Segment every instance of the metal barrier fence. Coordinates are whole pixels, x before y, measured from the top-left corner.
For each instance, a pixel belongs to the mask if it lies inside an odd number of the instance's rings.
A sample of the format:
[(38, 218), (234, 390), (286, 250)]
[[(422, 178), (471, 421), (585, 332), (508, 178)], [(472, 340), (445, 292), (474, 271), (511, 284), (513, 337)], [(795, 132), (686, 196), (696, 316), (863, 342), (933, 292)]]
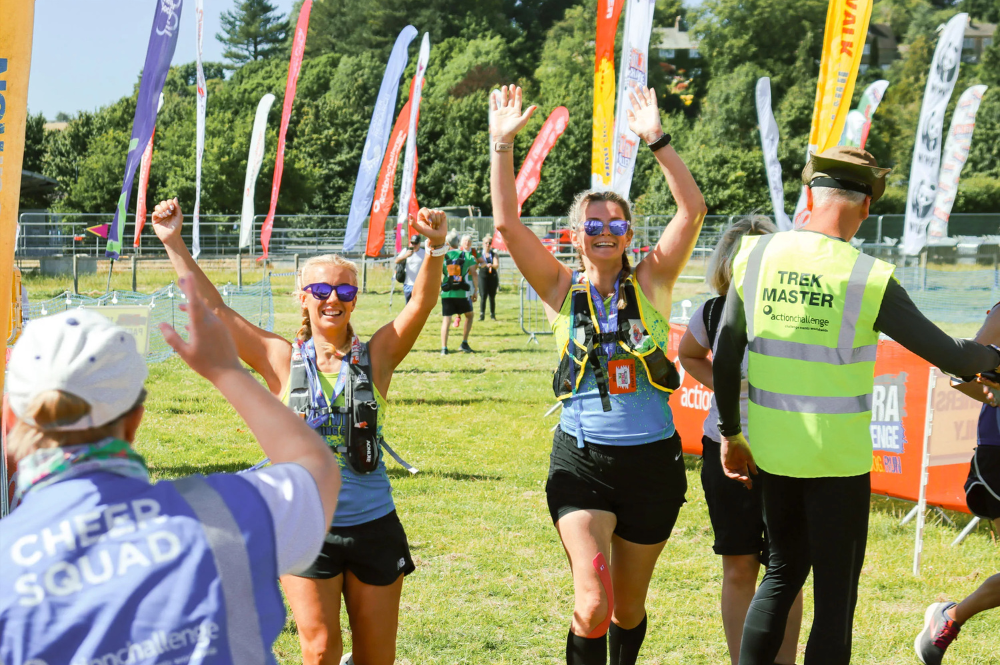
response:
[[(42, 317), (78, 307), (97, 307), (111, 305), (125, 305), (146, 306), (150, 308), (150, 331), (147, 362), (159, 362), (168, 359), (173, 352), (160, 335), (152, 330), (160, 323), (166, 322), (181, 331), (188, 322), (188, 315), (177, 306), (186, 299), (181, 290), (172, 283), (148, 295), (129, 291), (113, 291), (99, 297), (92, 297), (66, 292), (49, 300), (29, 301), (29, 305), (24, 314), (26, 320)], [(246, 286), (241, 289), (231, 284), (222, 285), (219, 291), (227, 305), (249, 321), (269, 331), (274, 328), (274, 308), (270, 277), (266, 274), (263, 280), (255, 284)]]
[(519, 284), (519, 323), (522, 330), (525, 334), (529, 335), (527, 343), (534, 342), (539, 345), (538, 335), (549, 335), (553, 333), (544, 312), (541, 301), (537, 293), (527, 282), (523, 277)]

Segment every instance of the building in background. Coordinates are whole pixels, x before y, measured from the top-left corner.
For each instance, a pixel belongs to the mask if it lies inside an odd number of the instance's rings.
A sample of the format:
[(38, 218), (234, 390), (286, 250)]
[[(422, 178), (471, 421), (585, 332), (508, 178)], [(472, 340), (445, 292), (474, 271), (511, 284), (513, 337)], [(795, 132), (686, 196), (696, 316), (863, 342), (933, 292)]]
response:
[(962, 56), (962, 61), (968, 63), (978, 63), (982, 57), (983, 51), (991, 46), (995, 36), (996, 28), (996, 24), (988, 23), (983, 23), (972, 20), (966, 28), (964, 36)]

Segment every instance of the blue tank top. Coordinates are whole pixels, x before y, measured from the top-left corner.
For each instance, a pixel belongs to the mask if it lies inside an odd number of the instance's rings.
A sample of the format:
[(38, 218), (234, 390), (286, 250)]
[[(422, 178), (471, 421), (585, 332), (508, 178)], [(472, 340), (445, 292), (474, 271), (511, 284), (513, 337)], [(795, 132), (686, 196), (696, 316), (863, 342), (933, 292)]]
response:
[[(277, 583), (277, 563), (273, 525), (265, 501), (246, 479), (224, 474), (154, 484), (102, 471), (71, 478), (28, 493), (19, 507), (0, 523), (0, 662), (76, 665), (98, 662), (143, 665), (180, 662), (242, 665), (247, 662), (275, 665), (271, 647), (285, 624), (285, 609)], [(208, 498), (223, 504), (200, 500), (189, 504), (176, 488), (190, 482), (213, 489)], [(206, 530), (204, 522), (219, 517), (232, 528)], [(205, 506), (220, 508), (206, 517)]]
[(977, 441), (978, 445), (985, 446), (1000, 446), (1000, 407), (992, 407), (987, 404), (983, 404), (978, 422)]
[[(563, 401), (560, 428), (572, 436), (595, 444), (625, 446), (645, 444), (668, 438), (676, 433), (667, 393), (652, 386), (642, 364), (635, 360), (635, 392), (610, 395), (612, 411), (604, 412), (593, 371), (585, 364), (584, 375), (576, 395)], [(666, 353), (669, 338), (669, 321), (649, 302), (636, 281), (635, 286), (642, 318), (652, 340)], [(570, 332), (572, 298), (568, 294), (561, 310), (552, 325), (558, 347), (562, 348)], [(610, 361), (635, 358), (618, 346)], [(600, 362), (607, 373), (609, 359), (600, 354)], [(610, 297), (605, 303), (606, 308), (613, 304)]]
[[(336, 511), (331, 526), (336, 527), (354, 526), (372, 521), (387, 515), (395, 510), (391, 486), (386, 469), (384, 455), (376, 471), (366, 474), (355, 474), (346, 463), (342, 454), (336, 452), (341, 478), (341, 484)], [(319, 372), (319, 378), (322, 389), (328, 400), (335, 392), (334, 387), (338, 379), (338, 374)], [(376, 388), (374, 392), (378, 406), (378, 430), (381, 434), (389, 412), (388, 403)], [(339, 428), (336, 434), (323, 437), (334, 450), (345, 442), (342, 432)], [(345, 395), (341, 391), (330, 405), (338, 407), (345, 405)], [(336, 413), (331, 415), (332, 424), (342, 428), (343, 414)], [(281, 399), (287, 404), (287, 388)]]

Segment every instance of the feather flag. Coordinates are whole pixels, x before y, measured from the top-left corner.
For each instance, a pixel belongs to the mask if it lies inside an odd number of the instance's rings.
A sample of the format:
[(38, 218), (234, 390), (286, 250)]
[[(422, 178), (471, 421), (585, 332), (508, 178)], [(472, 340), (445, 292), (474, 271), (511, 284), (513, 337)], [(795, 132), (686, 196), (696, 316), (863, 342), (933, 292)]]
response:
[(948, 236), (948, 222), (956, 197), (960, 175), (969, 155), (978, 110), (987, 86), (977, 85), (969, 88), (961, 95), (954, 111), (950, 129), (944, 147), (937, 188), (937, 192), (927, 233), (929, 238), (936, 239)]
[(927, 226), (930, 221), (936, 198), (941, 158), (941, 143), (945, 113), (959, 75), (964, 34), (969, 15), (961, 12), (949, 20), (942, 32), (936, 47), (927, 80), (919, 118), (912, 162), (910, 171), (902, 244), (903, 253), (912, 255), (918, 254), (925, 245)]
[(772, 111), (771, 101), (770, 78), (761, 76), (756, 85), (756, 104), (762, 148), (773, 211), (779, 231), (792, 230), (792, 224), (785, 210), (781, 167), (777, 155), (777, 148), (779, 141), (778, 127)]
[(296, 91), (298, 77), (301, 69), (308, 29), (309, 19), (313, 0), (304, 0), (301, 6), (295, 30), (288, 72), (279, 134), (269, 210), (262, 225), (260, 237), (263, 253), (259, 260), (267, 259), (274, 218), (279, 194), (284, 163), (285, 141)]
[[(873, 0), (831, 0), (828, 9), (825, 26), (823, 47), (806, 159), (812, 154), (820, 153), (838, 144), (848, 115), (872, 12)], [(805, 188), (803, 186), (793, 219), (793, 224), (797, 229), (809, 222), (806, 207)]]
[(251, 135), (251, 143), (248, 157), (240, 225), (239, 248), (251, 247), (253, 230), (255, 184), (263, 161), (265, 146), (265, 138), (267, 118), (276, 96), (269, 93), (264, 95), (258, 103)]
[(615, 95), (614, 46), (618, 22), (624, 0), (599, 0), (596, 37), (592, 150), (591, 187), (597, 190), (609, 190), (612, 185), (612, 172), (615, 112), (614, 104)]
[(368, 215), (371, 209), (376, 180), (382, 164), (399, 87), (399, 80), (408, 61), (408, 46), (419, 32), (412, 26), (408, 25), (398, 35), (389, 59), (382, 81), (362, 153), (362, 157), (352, 199), (343, 248), (345, 252), (352, 250), (360, 236), (364, 220)]
[(629, 127), (627, 113), (633, 109), (628, 92), (634, 87), (647, 85), (648, 65), (648, 51), (656, 0), (626, 0), (625, 27), (623, 38), (620, 75), (618, 85), (617, 107), (614, 130), (614, 161), (612, 175), (612, 189), (628, 200), (640, 139)]
[(515, 181), (518, 203), (518, 214), (526, 200), (535, 190), (539, 183), (542, 164), (556, 142), (566, 129), (569, 119), (569, 113), (566, 107), (560, 106), (553, 110), (546, 120), (535, 139), (519, 171)]
[(202, 63), (202, 50), (204, 17), (203, 0), (195, 0), (196, 42), (196, 186), (192, 228), (192, 255), (196, 260), (201, 253), (200, 240), (200, 191), (205, 135), (205, 128), (207, 97), (206, 83)]
[(120, 257), (122, 233), (135, 173), (151, 137), (156, 119), (158, 102), (176, 46), (183, 0), (157, 0), (156, 7), (144, 64), (126, 162), (124, 180), (108, 235), (106, 256), (113, 259)]
[(411, 202), (415, 202), (414, 192), (416, 183), (417, 155), (416, 141), (423, 82), (428, 62), (430, 47), (429, 35), (425, 32), (422, 41), (418, 58), (416, 71), (411, 88), (409, 123), (398, 210), (396, 236), (396, 253), (401, 250), (403, 233), (408, 233), (407, 219), (410, 212)]
[(370, 257), (377, 257), (381, 254), (385, 241), (385, 224), (394, 200), (394, 184), (399, 155), (406, 142), (409, 124), (410, 104), (412, 97), (412, 83), (411, 86), (411, 96), (401, 110), (394, 125), (383, 162), (380, 170), (371, 211), (365, 254)]
[[(137, 195), (136, 214), (134, 226), (133, 248), (139, 248), (141, 241), (141, 234), (145, 224), (147, 211), (147, 193), (155, 133), (155, 125), (149, 142), (142, 156), (139, 172), (139, 181)], [(157, 114), (163, 105), (163, 96), (161, 92), (157, 108)]]

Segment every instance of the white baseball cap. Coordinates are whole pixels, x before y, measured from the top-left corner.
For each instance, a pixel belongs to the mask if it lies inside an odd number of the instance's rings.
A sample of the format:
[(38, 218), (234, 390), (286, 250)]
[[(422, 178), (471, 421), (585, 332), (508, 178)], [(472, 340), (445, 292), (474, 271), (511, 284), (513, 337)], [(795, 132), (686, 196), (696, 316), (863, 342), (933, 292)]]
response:
[(85, 400), (91, 407), (90, 413), (73, 423), (53, 428), (60, 430), (82, 430), (102, 426), (120, 417), (133, 408), (139, 400), (148, 371), (145, 361), (138, 351), (134, 337), (124, 329), (114, 325), (105, 317), (91, 310), (74, 309), (29, 322), (13, 350), (8, 368), (7, 382), (10, 406), (18, 418), (31, 425), (36, 424), (24, 415), (35, 398), (45, 391), (60, 390)]

